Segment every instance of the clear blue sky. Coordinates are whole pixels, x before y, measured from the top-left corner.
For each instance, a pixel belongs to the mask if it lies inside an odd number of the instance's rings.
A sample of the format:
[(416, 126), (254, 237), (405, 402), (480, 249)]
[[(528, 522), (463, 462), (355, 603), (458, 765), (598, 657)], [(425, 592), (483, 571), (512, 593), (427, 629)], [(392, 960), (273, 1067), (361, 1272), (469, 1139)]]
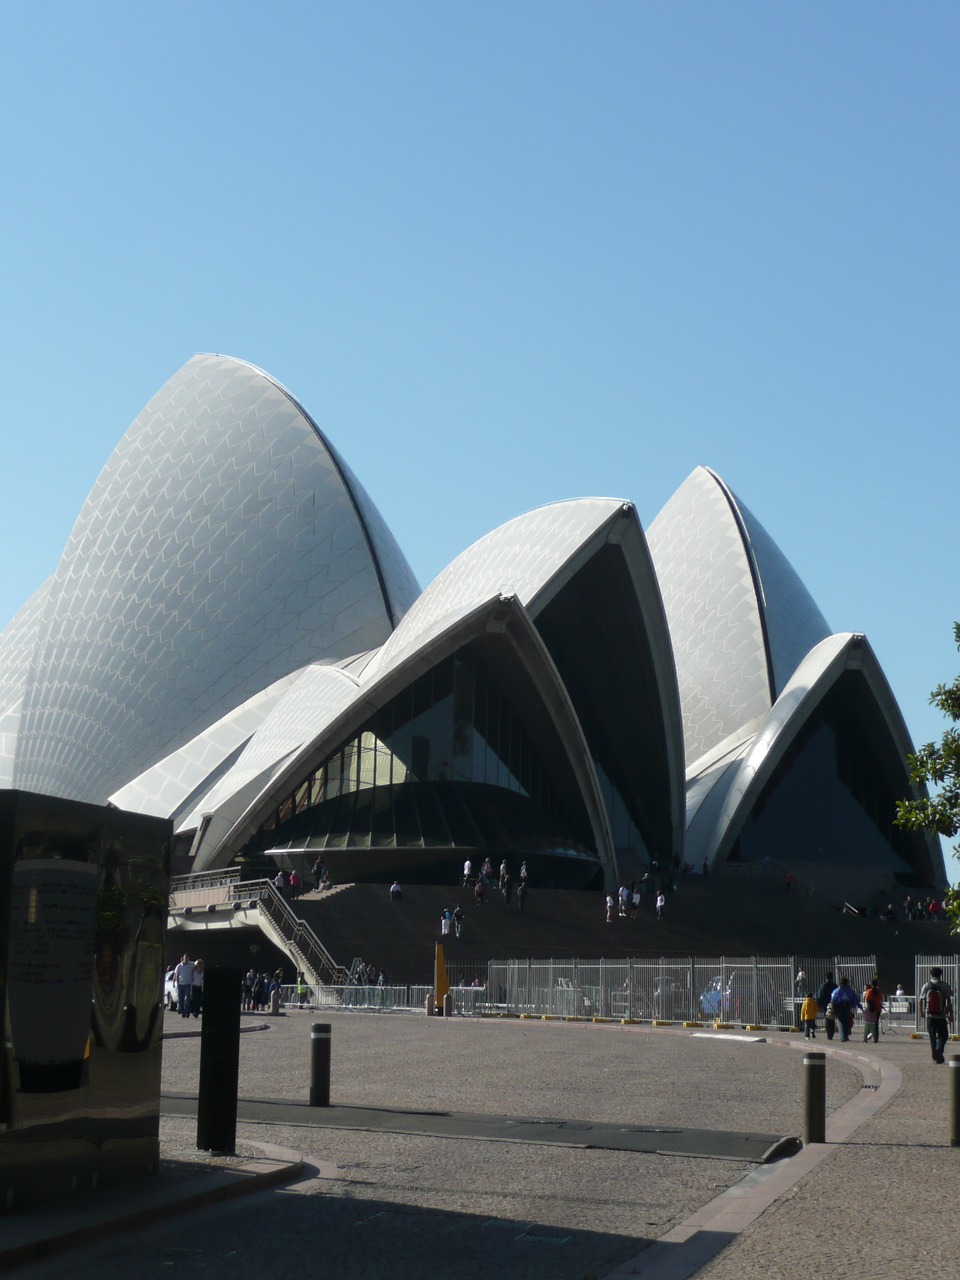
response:
[(234, 354), (265, 368), (299, 397), (365, 484), (425, 585), (459, 550), (507, 518), (553, 499), (610, 494), (634, 500), (645, 525), (697, 463), (714, 467), (780, 543), (835, 629), (867, 632), (918, 742), (939, 736), (945, 724), (926, 704), (931, 687), (960, 669), (951, 629), (960, 612), (956, 553), (960, 322), (959, 5), (707, 3), (301, 3), (67, 3), (6, 0), (0, 12), (0, 207), (4, 483), (0, 612), (4, 623), (53, 568), (88, 489), (123, 431), (165, 379), (197, 350)]

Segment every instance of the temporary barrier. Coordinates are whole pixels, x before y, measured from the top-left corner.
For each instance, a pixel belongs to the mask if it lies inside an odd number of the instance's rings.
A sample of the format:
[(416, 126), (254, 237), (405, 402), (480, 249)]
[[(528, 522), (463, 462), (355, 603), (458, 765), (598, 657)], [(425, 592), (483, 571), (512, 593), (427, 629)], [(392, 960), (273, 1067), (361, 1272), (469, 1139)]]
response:
[[(499, 1015), (564, 1018), (599, 1018), (630, 1022), (687, 1023), (727, 1023), (744, 1026), (799, 1027), (799, 1009), (807, 989), (816, 992), (829, 971), (850, 976), (851, 985), (861, 992), (875, 973), (875, 957), (719, 957), (604, 960), (527, 960), (489, 961), (485, 965), (449, 963), (448, 970), (454, 1013), (462, 1015)], [(347, 983), (282, 988), (285, 1008), (382, 1010), (422, 1009), (430, 985), (386, 986)]]

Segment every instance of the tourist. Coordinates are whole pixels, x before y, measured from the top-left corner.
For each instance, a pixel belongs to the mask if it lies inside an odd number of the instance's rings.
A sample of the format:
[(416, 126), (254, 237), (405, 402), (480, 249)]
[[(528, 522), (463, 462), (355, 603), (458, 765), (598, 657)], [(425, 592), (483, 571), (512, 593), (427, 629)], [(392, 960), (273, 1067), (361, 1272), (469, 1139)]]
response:
[(883, 1008), (883, 993), (879, 985), (878, 977), (874, 976), (871, 982), (864, 992), (862, 998), (864, 1029), (863, 1038), (865, 1044), (872, 1035), (875, 1045), (879, 1045), (880, 1023), (880, 1018)]
[(194, 1017), (198, 1018), (202, 1010), (204, 961), (198, 958), (194, 962), (194, 969), (191, 992), (190, 1005), (190, 1011)]
[(189, 956), (185, 953), (175, 969), (174, 976), (178, 993), (178, 1011), (183, 1018), (189, 1017), (191, 1008), (194, 965)]
[(816, 1018), (819, 1008), (818, 1004), (811, 991), (807, 991), (801, 1008), (801, 1023), (804, 1029), (805, 1038), (816, 1038)]
[(832, 992), (830, 1001), (833, 1006), (835, 1019), (839, 1028), (839, 1037), (842, 1042), (848, 1041), (851, 1033), (856, 1010), (863, 1008), (860, 998), (850, 985), (849, 979), (845, 976), (841, 976), (838, 987)]
[(924, 985), (919, 995), (919, 1009), (921, 1016), (925, 1018), (933, 1062), (942, 1065), (945, 1060), (944, 1053), (949, 1034), (949, 1024), (953, 1022), (953, 989), (944, 981), (942, 968), (935, 966), (930, 969), (930, 978)]
[(834, 971), (828, 971), (816, 997), (819, 1006), (825, 1013), (825, 1030), (827, 1039), (832, 1041), (836, 1028), (836, 1023), (831, 998), (834, 987)]

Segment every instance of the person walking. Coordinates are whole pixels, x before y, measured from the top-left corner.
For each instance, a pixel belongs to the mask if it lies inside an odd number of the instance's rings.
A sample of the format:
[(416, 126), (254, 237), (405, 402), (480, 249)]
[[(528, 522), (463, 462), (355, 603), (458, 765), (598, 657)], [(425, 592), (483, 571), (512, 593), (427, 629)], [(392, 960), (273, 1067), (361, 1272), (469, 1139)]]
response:
[(657, 918), (661, 918), (662, 916), (666, 900), (664, 893), (661, 891), (657, 894), (655, 906)]
[(949, 1034), (949, 1024), (953, 1022), (953, 989), (944, 981), (942, 968), (935, 966), (930, 968), (930, 978), (923, 986), (918, 998), (920, 1014), (925, 1017), (932, 1058), (935, 1064), (943, 1064), (945, 1060), (944, 1053)]
[(194, 962), (194, 969), (191, 992), (190, 1011), (194, 1018), (199, 1018), (202, 1011), (203, 993), (203, 979), (204, 967), (203, 960), (198, 958)]
[(464, 913), (461, 905), (458, 903), (453, 912), (453, 920), (455, 936), (460, 939), (464, 917)]
[(823, 982), (818, 991), (816, 999), (820, 1009), (824, 1011), (825, 1021), (825, 1032), (828, 1040), (832, 1040), (836, 1030), (836, 1021), (833, 1015), (833, 1007), (830, 1002), (835, 983), (833, 971), (828, 971)]
[(807, 991), (801, 1009), (801, 1022), (804, 1028), (805, 1038), (816, 1038), (816, 1018), (818, 1010), (818, 1004), (812, 993)]
[(178, 993), (178, 1011), (182, 1018), (189, 1018), (191, 1011), (194, 971), (194, 964), (188, 954), (184, 954), (176, 967), (174, 975)]
[(862, 998), (864, 1026), (864, 1044), (872, 1035), (875, 1045), (879, 1045), (880, 1020), (883, 1009), (883, 993), (879, 985), (879, 978), (875, 975), (871, 982), (864, 992)]
[(839, 1028), (839, 1037), (842, 1042), (849, 1041), (853, 1025), (856, 1009), (862, 1009), (862, 1004), (860, 998), (850, 985), (849, 978), (845, 976), (841, 976), (838, 987), (831, 993), (831, 1000), (834, 1010), (834, 1015)]

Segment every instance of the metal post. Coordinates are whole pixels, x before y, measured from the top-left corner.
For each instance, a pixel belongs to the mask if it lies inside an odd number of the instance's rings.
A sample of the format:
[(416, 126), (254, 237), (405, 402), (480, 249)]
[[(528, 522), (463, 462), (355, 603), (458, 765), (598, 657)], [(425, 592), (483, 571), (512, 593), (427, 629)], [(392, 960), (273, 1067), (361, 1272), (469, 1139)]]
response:
[(239, 1037), (242, 972), (238, 969), (212, 967), (205, 970), (199, 1077), (197, 1123), (197, 1149), (234, 1155), (236, 1148), (236, 1127), (239, 1066)]
[(950, 1147), (960, 1147), (960, 1055), (951, 1055), (949, 1059), (950, 1101), (949, 1113), (950, 1121)]
[(825, 1142), (826, 1100), (826, 1055), (822, 1052), (809, 1052), (804, 1055), (803, 1063), (804, 1071), (804, 1108), (802, 1140), (804, 1145)]
[(453, 997), (452, 993), (448, 991), (443, 997), (442, 1008), (442, 1016), (445, 1018), (450, 1018), (453, 1014)]
[(331, 1023), (314, 1023), (311, 1029), (311, 1066), (309, 1100), (309, 1105), (313, 1107), (330, 1106), (331, 1044)]

